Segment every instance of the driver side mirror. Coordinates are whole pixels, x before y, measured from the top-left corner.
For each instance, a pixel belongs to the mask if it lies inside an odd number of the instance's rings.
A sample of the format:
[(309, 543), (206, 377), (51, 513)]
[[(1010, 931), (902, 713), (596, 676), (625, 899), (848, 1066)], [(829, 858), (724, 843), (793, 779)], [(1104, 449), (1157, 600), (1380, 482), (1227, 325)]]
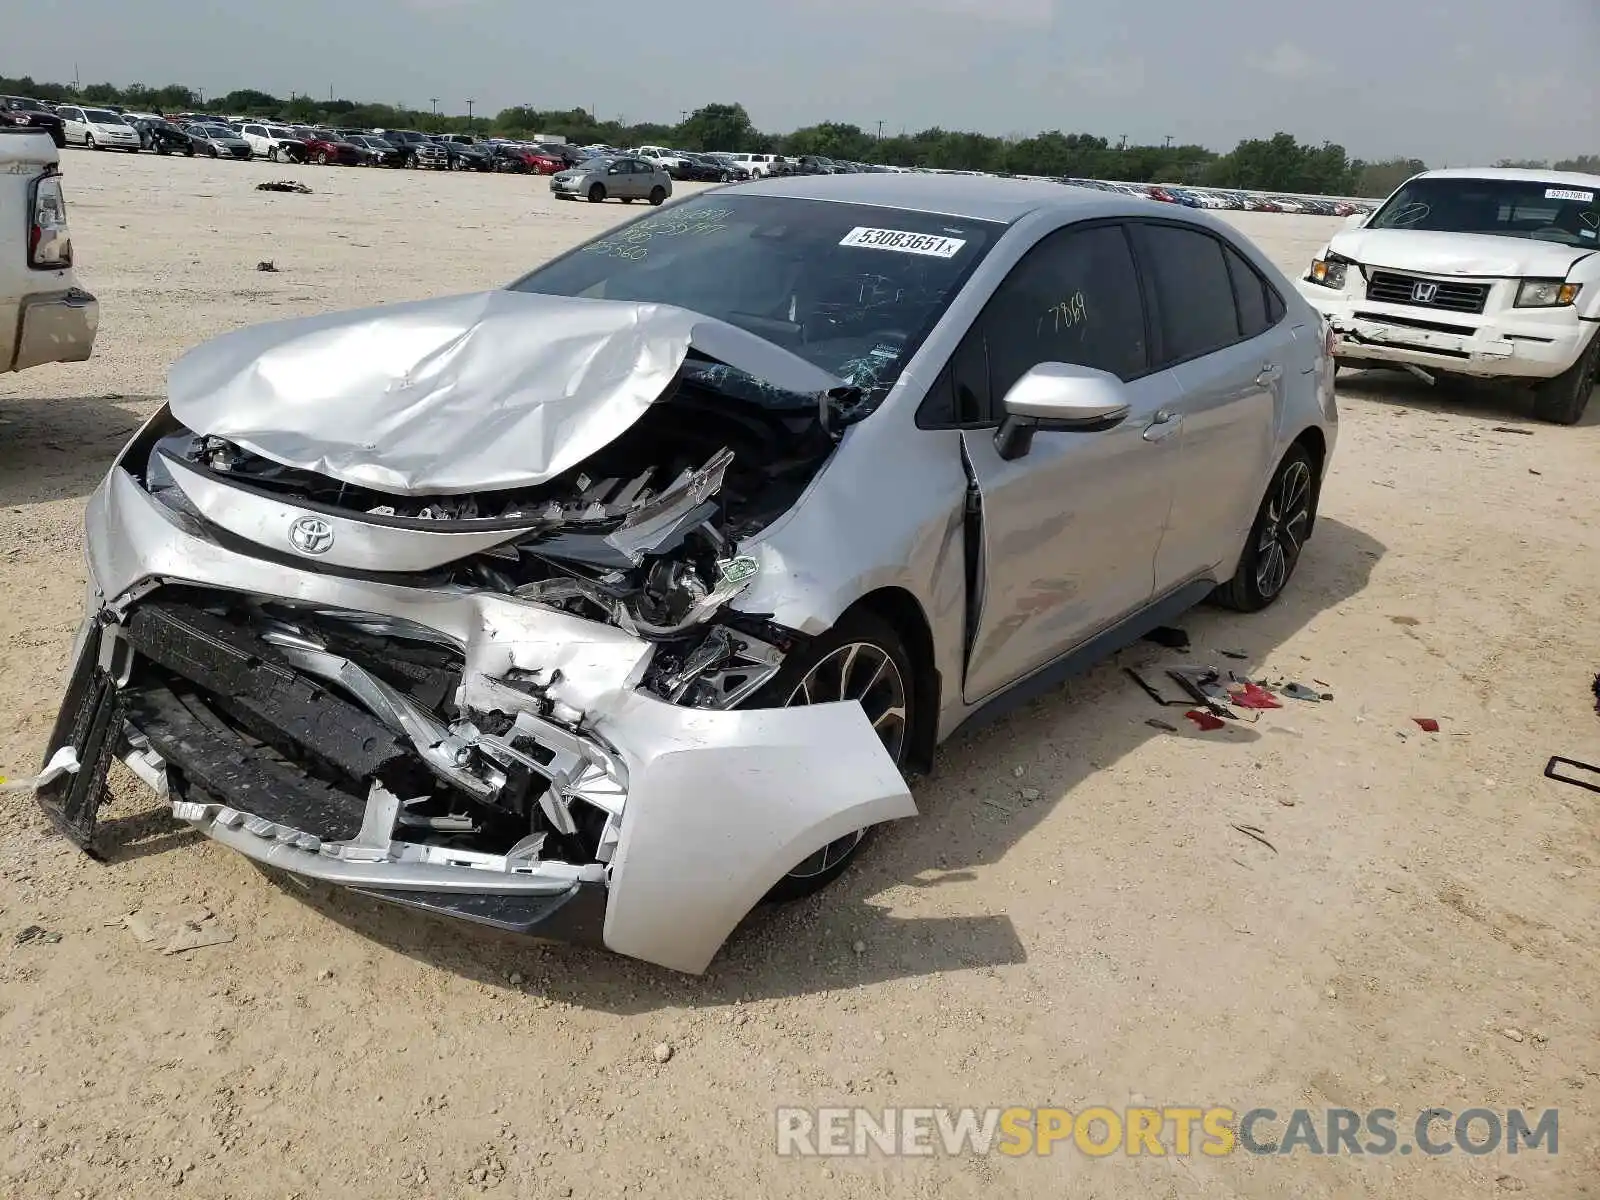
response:
[(1083, 366), (1047, 361), (1030, 368), (1012, 386), (1003, 399), (1003, 417), (994, 437), (1000, 458), (1010, 461), (1025, 456), (1030, 450), (1034, 433), (1038, 430), (1087, 433), (1107, 431), (1120, 424), (1131, 410), (1124, 383), (1114, 374)]
[(1365, 226), (1369, 218), (1370, 214), (1357, 212), (1352, 214), (1345, 219), (1344, 227), (1348, 229), (1357, 229)]

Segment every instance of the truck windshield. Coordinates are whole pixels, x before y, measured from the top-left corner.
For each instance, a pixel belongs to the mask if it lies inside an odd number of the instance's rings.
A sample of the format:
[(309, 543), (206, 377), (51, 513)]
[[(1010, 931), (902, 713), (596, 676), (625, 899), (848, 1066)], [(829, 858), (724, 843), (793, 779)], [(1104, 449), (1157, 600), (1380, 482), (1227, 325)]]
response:
[(1479, 234), (1537, 239), (1566, 245), (1600, 248), (1600, 186), (1542, 180), (1447, 178), (1420, 178), (1403, 185), (1367, 223), (1367, 228)]

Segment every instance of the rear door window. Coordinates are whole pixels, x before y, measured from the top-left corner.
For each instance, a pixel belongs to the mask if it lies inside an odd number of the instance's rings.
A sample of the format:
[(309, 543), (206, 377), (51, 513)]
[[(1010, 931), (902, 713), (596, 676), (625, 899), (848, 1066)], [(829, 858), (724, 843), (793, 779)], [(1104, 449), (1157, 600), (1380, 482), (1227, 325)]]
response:
[(1240, 321), (1234, 297), (1233, 286), (1220, 241), (1203, 231), (1184, 227), (1141, 223), (1133, 227), (1141, 269), (1149, 285), (1159, 319), (1163, 365), (1170, 365), (1220, 350), (1241, 340)]

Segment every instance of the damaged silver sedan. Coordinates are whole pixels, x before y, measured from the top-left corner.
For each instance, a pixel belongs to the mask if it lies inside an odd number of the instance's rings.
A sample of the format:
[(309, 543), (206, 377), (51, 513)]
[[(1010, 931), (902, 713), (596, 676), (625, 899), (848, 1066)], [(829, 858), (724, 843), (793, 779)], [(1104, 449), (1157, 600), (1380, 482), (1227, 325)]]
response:
[(699, 973), (755, 904), (810, 893), (846, 869), (873, 826), (916, 813), (905, 779), (957, 728), (1041, 691), (1212, 594), (1247, 611), (1276, 600), (1299, 560), (1335, 435), (1331, 369), (1319, 321), (1281, 274), (1222, 224), (1100, 192), (961, 177), (860, 175), (789, 179), (707, 192), (610, 231), (501, 290), (259, 326), (201, 345), (173, 368), (168, 403), (124, 449), (87, 508), (88, 610), (37, 795), (59, 827), (91, 852), (107, 768), (117, 758), (171, 803), (173, 816), (268, 867), (439, 913), (542, 936), (584, 938), (673, 969)]

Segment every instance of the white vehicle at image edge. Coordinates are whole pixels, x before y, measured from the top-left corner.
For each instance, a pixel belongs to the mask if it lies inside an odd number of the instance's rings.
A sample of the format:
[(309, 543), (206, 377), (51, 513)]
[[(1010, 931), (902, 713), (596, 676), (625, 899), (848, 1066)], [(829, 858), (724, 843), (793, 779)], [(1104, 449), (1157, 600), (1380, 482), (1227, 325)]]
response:
[(59, 151), (44, 128), (0, 128), (0, 373), (56, 362), (77, 362), (89, 357), (98, 325), (98, 302), (78, 286), (72, 267), (72, 251), (59, 170)]
[(143, 145), (138, 131), (119, 115), (109, 110), (91, 106), (59, 105), (56, 112), (62, 118), (65, 141), (92, 149), (112, 148), (138, 152)]
[(1584, 415), (1600, 365), (1600, 176), (1531, 169), (1431, 170), (1408, 180), (1371, 216), (1354, 216), (1315, 258), (1298, 288), (1330, 324), (1338, 364), (1347, 367), (1389, 367), (1409, 370), (1430, 381), (1437, 375), (1499, 380), (1535, 386), (1534, 416), (1553, 423), (1574, 424)]

